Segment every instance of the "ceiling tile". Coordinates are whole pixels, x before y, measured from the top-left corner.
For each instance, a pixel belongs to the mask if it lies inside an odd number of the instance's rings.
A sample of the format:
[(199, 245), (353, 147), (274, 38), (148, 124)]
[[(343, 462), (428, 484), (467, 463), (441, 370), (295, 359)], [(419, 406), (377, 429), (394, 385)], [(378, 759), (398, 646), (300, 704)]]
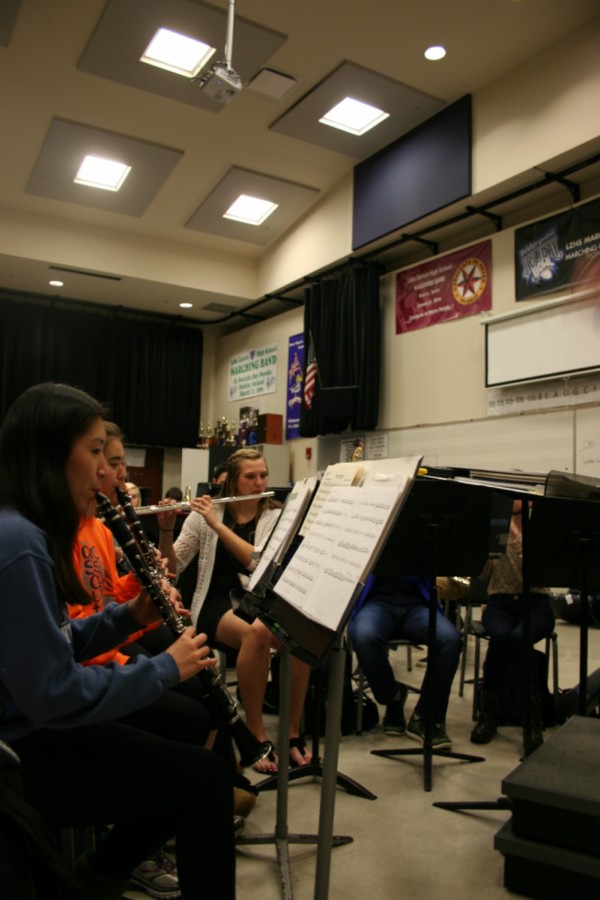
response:
[[(211, 233), (257, 245), (265, 245), (283, 233), (318, 195), (319, 190), (237, 167), (232, 167), (225, 176), (196, 211), (186, 224), (187, 228), (203, 232)], [(240, 194), (261, 197), (279, 205), (273, 213), (260, 227), (224, 219), (223, 215)]]
[[(345, 61), (271, 125), (271, 130), (362, 160), (414, 128), (444, 107), (445, 103), (441, 100), (350, 62)], [(320, 123), (318, 119), (347, 96), (375, 106), (390, 114), (386, 120), (361, 136), (356, 136)]]
[[(110, 0), (78, 65), (80, 70), (120, 83), (218, 113), (224, 107), (203, 92), (199, 86), (178, 75), (140, 62), (140, 58), (158, 28), (164, 27), (201, 40), (217, 48), (212, 63), (223, 60), (227, 35), (227, 13), (196, 0)], [(286, 36), (236, 16), (234, 21), (231, 63), (243, 83), (249, 81), (285, 41)]]
[[(183, 155), (181, 151), (90, 126), (55, 118), (42, 147), (26, 188), (27, 193), (88, 207), (135, 216), (141, 216)], [(74, 183), (74, 178), (83, 158), (87, 154), (97, 155), (127, 163), (132, 169), (122, 188), (118, 192), (103, 190)]]

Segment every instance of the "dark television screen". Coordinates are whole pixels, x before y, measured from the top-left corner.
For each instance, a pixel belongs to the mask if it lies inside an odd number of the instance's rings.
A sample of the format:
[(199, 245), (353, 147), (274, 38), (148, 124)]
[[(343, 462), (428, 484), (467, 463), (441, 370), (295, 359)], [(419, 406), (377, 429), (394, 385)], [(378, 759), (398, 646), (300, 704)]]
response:
[(354, 250), (469, 195), (471, 191), (471, 98), (468, 94), (390, 145), (356, 166), (354, 172), (353, 227), (352, 245)]

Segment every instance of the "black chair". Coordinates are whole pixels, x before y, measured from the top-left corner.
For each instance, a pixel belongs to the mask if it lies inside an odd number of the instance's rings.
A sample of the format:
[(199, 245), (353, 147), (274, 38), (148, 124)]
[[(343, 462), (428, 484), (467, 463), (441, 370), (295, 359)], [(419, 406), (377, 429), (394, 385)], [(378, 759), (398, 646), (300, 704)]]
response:
[[(480, 620), (471, 622), (469, 633), (475, 638), (474, 672), (473, 685), (472, 720), (476, 721), (478, 717), (477, 688), (480, 679), (481, 659), (481, 640), (489, 640), (489, 636)], [(560, 694), (558, 672), (558, 632), (554, 631), (545, 641), (545, 649), (546, 657), (550, 657), (551, 651), (552, 687), (552, 694), (555, 705), (557, 707)]]
[[(365, 690), (368, 686), (364, 673), (358, 664), (353, 675), (356, 679), (357, 685), (357, 700), (356, 735), (362, 734), (363, 720), (363, 699)], [(405, 646), (407, 654), (407, 668), (410, 673), (413, 667), (412, 658), (412, 651), (413, 647), (420, 650), (420, 645), (415, 644), (408, 639), (402, 638), (387, 641), (388, 650), (396, 650), (400, 647)], [(348, 639), (348, 652), (352, 653), (352, 648), (350, 639)], [(418, 689), (408, 687), (411, 692), (419, 693)]]
[[(463, 626), (462, 630), (463, 642), (461, 657), (458, 697), (464, 697), (464, 686), (467, 682), (466, 671), (469, 647), (468, 637), (475, 633), (473, 629), (479, 629), (478, 620), (473, 620), (473, 611), (483, 606), (487, 600), (487, 586), (490, 580), (473, 576), (470, 580), (468, 597), (464, 600), (457, 600), (460, 609), (464, 604)], [(478, 644), (475, 651), (479, 650)]]

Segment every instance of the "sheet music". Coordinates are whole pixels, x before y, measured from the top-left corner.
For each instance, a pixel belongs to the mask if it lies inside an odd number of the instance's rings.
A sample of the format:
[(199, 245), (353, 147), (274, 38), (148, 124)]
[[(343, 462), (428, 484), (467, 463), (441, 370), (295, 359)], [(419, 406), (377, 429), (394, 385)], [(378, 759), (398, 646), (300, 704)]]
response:
[(342, 486), (360, 486), (364, 481), (367, 469), (363, 462), (338, 463), (328, 466), (320, 483), (316, 494), (299, 533), (303, 538), (307, 534), (333, 489)]
[(271, 563), (283, 549), (288, 538), (295, 535), (297, 528), (297, 524), (304, 512), (316, 487), (316, 478), (312, 477), (295, 483), (293, 488), (287, 498), (283, 509), (275, 527), (264, 549), (259, 562), (250, 579), (247, 589), (252, 592), (263, 576)]
[(311, 619), (333, 630), (337, 629), (358, 585), (364, 582), (396, 512), (408, 490), (418, 462), (417, 457), (399, 461), (398, 478), (393, 485), (374, 481), (370, 487), (332, 487), (304, 540), (277, 583), (276, 593)]

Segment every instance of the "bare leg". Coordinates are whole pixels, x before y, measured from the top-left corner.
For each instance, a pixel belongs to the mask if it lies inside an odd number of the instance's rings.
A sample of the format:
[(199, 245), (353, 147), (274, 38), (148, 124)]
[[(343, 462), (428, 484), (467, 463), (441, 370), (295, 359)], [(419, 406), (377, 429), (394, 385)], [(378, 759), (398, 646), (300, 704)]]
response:
[[(220, 620), (216, 634), (217, 640), (221, 643), (238, 649), (236, 669), (245, 716), (246, 723), (251, 732), (261, 741), (267, 740), (263, 717), (263, 705), (269, 669), (271, 637), (269, 630), (258, 621), (250, 625), (237, 617), (231, 612), (227, 612)], [(271, 759), (267, 758), (256, 765), (258, 771), (268, 773), (277, 771), (277, 762), (275, 758)]]
[[(259, 619), (249, 625), (231, 612), (227, 612), (220, 620), (216, 635), (218, 642), (238, 649), (236, 670), (247, 726), (260, 741), (267, 740), (263, 718), (263, 705), (268, 677), (271, 646), (281, 646)], [(293, 739), (300, 737), (300, 727), (310, 675), (310, 667), (292, 655), (291, 664), (290, 724), (289, 737)], [(307, 765), (313, 760), (311, 754), (296, 746), (290, 748), (290, 759), (296, 765)], [(263, 760), (255, 766), (258, 772), (269, 773), (277, 771), (277, 759)]]

